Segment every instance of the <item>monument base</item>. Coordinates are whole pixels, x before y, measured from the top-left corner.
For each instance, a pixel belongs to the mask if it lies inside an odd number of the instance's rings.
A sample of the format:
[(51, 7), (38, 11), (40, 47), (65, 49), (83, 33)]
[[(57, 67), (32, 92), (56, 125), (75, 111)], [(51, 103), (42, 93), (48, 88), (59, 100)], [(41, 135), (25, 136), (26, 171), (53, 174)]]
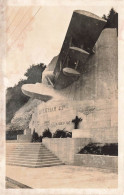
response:
[(73, 129), (72, 132), (72, 138), (91, 138), (90, 131), (81, 129)]
[(32, 138), (31, 129), (28, 128), (24, 130), (24, 134), (20, 135), (17, 135), (17, 142), (31, 142)]

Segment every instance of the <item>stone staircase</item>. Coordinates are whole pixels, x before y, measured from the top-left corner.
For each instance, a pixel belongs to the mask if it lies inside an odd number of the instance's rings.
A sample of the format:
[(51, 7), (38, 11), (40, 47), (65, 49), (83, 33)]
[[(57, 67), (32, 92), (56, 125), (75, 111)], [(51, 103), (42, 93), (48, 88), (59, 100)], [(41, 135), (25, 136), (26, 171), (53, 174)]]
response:
[(64, 165), (64, 163), (63, 163), (49, 150), (41, 143), (7, 143), (6, 152), (6, 163), (7, 165), (20, 166), (36, 168), (41, 167), (46, 167), (53, 166)]

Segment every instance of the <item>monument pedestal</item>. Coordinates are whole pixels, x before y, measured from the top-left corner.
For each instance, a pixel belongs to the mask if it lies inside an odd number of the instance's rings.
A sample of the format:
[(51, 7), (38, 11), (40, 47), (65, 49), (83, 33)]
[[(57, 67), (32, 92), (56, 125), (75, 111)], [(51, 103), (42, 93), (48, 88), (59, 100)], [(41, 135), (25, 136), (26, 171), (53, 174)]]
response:
[(72, 138), (91, 138), (90, 131), (81, 129), (73, 129), (72, 132)]
[(20, 135), (17, 135), (17, 141), (20, 142), (31, 142), (32, 138), (31, 129), (28, 128), (24, 130), (24, 134)]

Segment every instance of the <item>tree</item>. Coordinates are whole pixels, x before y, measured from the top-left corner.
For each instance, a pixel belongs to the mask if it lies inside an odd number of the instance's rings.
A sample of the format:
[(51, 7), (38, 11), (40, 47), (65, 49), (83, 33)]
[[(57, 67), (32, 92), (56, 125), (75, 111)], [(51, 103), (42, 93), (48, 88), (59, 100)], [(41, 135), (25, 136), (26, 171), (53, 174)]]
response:
[(27, 77), (27, 83), (34, 83), (41, 82), (42, 76), (42, 72), (45, 70), (46, 66), (42, 63), (41, 63), (36, 66), (34, 65), (30, 66), (30, 69), (29, 67), (24, 75)]
[(32, 135), (32, 142), (38, 142), (39, 140), (39, 136), (37, 132), (35, 132), (35, 128)]
[(42, 142), (42, 136), (39, 136), (38, 142)]
[(106, 20), (107, 20), (107, 16), (105, 14), (101, 17)]
[(22, 85), (26, 84), (33, 83), (41, 82), (42, 74), (46, 66), (44, 64), (40, 63), (40, 64), (30, 66), (30, 68), (26, 71), (25, 76), (28, 78), (24, 80), (23, 79), (18, 82), (14, 87), (7, 88), (6, 95), (6, 122), (7, 124), (11, 122), (11, 120), (13, 117), (16, 111), (20, 109), (24, 104), (28, 102), (29, 98), (29, 97), (23, 94), (21, 89)]
[(22, 83), (24, 84), (26, 83), (25, 80), (21, 80), (21, 82), (20, 80), (17, 86), (16, 84), (13, 88), (9, 88), (7, 89), (6, 98), (6, 123), (8, 124), (10, 122), (14, 115), (17, 110), (29, 100), (29, 97), (24, 95), (21, 90)]
[(117, 30), (117, 34), (118, 32), (118, 13), (113, 9), (115, 8), (111, 8), (111, 10), (109, 12), (108, 16), (107, 16), (104, 14), (102, 18), (106, 20), (107, 20), (107, 22), (105, 26), (105, 28), (116, 28)]
[(46, 129), (45, 129), (42, 134), (42, 137), (45, 138), (45, 137), (52, 138), (52, 134), (49, 129), (50, 128)]

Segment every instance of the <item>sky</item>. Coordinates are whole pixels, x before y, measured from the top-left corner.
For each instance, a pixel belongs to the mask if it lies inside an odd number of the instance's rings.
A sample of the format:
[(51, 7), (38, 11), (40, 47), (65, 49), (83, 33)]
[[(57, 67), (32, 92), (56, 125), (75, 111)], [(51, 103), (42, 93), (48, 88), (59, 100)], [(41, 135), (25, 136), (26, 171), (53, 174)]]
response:
[[(58, 55), (61, 49), (64, 38), (67, 31), (72, 14), (74, 10), (84, 10), (89, 11), (101, 17), (106, 13), (107, 16), (112, 6), (108, 4), (108, 6), (49, 6), (25, 6), (21, 7), (17, 6), (10, 6), (7, 8), (6, 21), (6, 31), (7, 39), (6, 37), (7, 45), (6, 61), (5, 78), (5, 87), (11, 87), (18, 83), (19, 80), (24, 78), (24, 74), (28, 68), (32, 65), (36, 65), (39, 63), (44, 63), (48, 65), (54, 56)], [(115, 6), (115, 10), (117, 10)]]

